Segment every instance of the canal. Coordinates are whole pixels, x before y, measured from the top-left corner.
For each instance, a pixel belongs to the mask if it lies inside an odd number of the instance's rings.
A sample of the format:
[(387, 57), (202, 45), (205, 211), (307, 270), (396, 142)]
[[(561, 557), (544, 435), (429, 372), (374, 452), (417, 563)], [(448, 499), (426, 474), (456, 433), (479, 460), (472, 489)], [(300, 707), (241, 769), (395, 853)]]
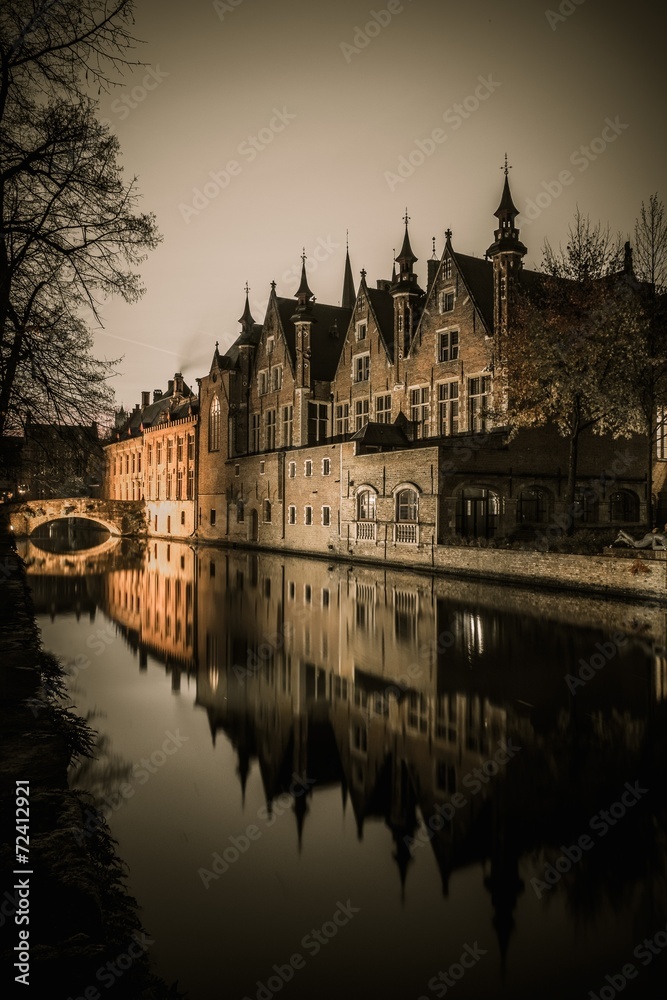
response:
[[(405, 571), (156, 541), (139, 559), (96, 538), (87, 558), (79, 538), (49, 538), (22, 546), (44, 644), (66, 663), (70, 701), (99, 734), (97, 757), (72, 771), (70, 783), (91, 793), (106, 816), (150, 937), (154, 971), (196, 1000), (335, 997), (474, 998), (656, 997), (663, 995), (667, 948), (667, 901), (664, 774), (666, 706), (665, 612), (657, 608), (458, 581)], [(88, 828), (71, 831), (83, 843), (96, 823), (91, 812)]]

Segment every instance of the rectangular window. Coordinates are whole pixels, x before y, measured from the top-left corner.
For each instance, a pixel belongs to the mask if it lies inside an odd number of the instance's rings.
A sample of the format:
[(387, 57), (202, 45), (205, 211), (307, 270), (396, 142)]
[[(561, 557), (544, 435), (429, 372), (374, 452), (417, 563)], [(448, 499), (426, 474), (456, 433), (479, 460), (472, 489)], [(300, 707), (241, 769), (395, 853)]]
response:
[(160, 486), (161, 478), (160, 473), (156, 474), (155, 486), (156, 500), (160, 500)]
[(459, 386), (458, 382), (439, 383), (438, 390), (438, 433), (443, 436), (457, 434), (459, 427)]
[(430, 411), (429, 397), (430, 393), (429, 387), (422, 387), (411, 390), (411, 420), (416, 424), (416, 433), (418, 438), (423, 438), (428, 436), (428, 426)]
[(153, 450), (152, 446), (150, 443), (148, 446), (148, 467), (152, 466)]
[(271, 409), (266, 411), (265, 418), (265, 442), (266, 450), (273, 450), (276, 446), (276, 409)]
[(326, 440), (328, 431), (328, 406), (326, 403), (308, 402), (308, 442), (311, 444), (324, 442)]
[(322, 459), (322, 476), (329, 476), (331, 469), (331, 461), (329, 457)]
[(167, 464), (171, 464), (173, 460), (173, 439), (168, 437), (167, 446)]
[(304, 523), (307, 525), (312, 525), (312, 506), (305, 506), (304, 519)]
[(183, 470), (179, 469), (177, 473), (176, 499), (181, 500), (183, 496)]
[(376, 396), (375, 417), (376, 421), (382, 423), (391, 423), (391, 394)]
[(292, 460), (288, 465), (288, 478), (292, 479), (296, 477), (296, 463)]
[(444, 279), (451, 279), (452, 275), (452, 261), (450, 257), (447, 257), (444, 262), (443, 267), (443, 275)]
[(265, 473), (265, 463), (264, 461), (260, 461), (259, 466), (259, 471), (260, 475), (264, 475)]
[(370, 358), (369, 354), (363, 354), (361, 355), (356, 355), (354, 358), (353, 376), (355, 383), (368, 380), (370, 375)]
[(137, 456), (137, 472), (140, 474), (142, 471), (142, 456), (140, 451)]
[(283, 421), (282, 444), (283, 447), (290, 447), (293, 443), (293, 405), (288, 405), (283, 407)]
[(181, 511), (180, 520), (180, 522), (182, 526), (185, 525), (185, 511)]
[(330, 506), (322, 506), (322, 526), (330, 526), (331, 520), (331, 513)]
[(449, 331), (447, 332), (441, 332), (439, 336), (438, 361), (445, 362), (459, 359), (459, 331)]
[(312, 461), (307, 459), (304, 463), (304, 475), (307, 477), (312, 477)]
[(184, 443), (183, 438), (179, 436), (177, 440), (177, 460), (179, 463), (183, 463), (184, 453)]
[(258, 373), (258, 390), (260, 395), (265, 395), (268, 391), (268, 370), (263, 370)]
[(216, 510), (214, 509), (210, 509), (210, 525), (213, 526), (216, 524)]
[(156, 464), (159, 465), (162, 463), (162, 442), (158, 441), (156, 445)]
[(187, 475), (187, 499), (190, 500), (194, 499), (194, 469), (190, 468)]
[(269, 356), (273, 353), (275, 345), (275, 340), (273, 336), (268, 336), (266, 340), (266, 352)]
[(441, 293), (440, 300), (440, 312), (444, 313), (453, 311), (455, 303), (455, 295), (453, 291), (445, 291)]
[(468, 430), (473, 431), (486, 431), (488, 423), (489, 398), (491, 390), (491, 376), (481, 376), (469, 379), (468, 386)]
[(280, 389), (282, 385), (282, 366), (276, 366), (271, 369), (271, 385), (272, 391), (276, 391)]
[(344, 403), (336, 405), (336, 425), (335, 432), (338, 437), (349, 433), (349, 403)]
[(296, 524), (296, 506), (290, 505), (288, 508), (288, 523), (292, 525)]
[(242, 499), (237, 500), (237, 523), (244, 523), (244, 503)]
[(251, 450), (258, 453), (261, 449), (260, 430), (260, 414), (252, 414), (251, 419)]
[(136, 470), (136, 456), (134, 452), (132, 455), (131, 466), (133, 475), (134, 474)]
[(195, 455), (195, 440), (194, 435), (188, 435), (188, 461), (194, 461)]
[(239, 477), (240, 475), (240, 464), (236, 463), (234, 467), (234, 473), (235, 477)]
[(367, 337), (367, 321), (362, 321), (357, 323), (356, 328), (356, 337), (357, 341), (364, 341)]
[(369, 399), (364, 399), (355, 401), (355, 431), (359, 430), (369, 422)]

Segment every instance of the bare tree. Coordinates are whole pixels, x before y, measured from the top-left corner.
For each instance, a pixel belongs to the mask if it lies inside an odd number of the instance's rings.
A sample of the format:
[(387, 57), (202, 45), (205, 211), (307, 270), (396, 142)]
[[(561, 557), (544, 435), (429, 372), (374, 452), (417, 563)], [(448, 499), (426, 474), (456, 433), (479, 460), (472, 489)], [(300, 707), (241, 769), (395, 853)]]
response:
[(656, 193), (650, 196), (648, 206), (642, 202), (639, 218), (636, 220), (634, 232), (634, 259), (635, 271), (639, 279), (650, 284), (656, 293), (667, 293), (667, 221), (663, 204)]
[(21, 0), (17, 3), (0, 2), (0, 435), (24, 426), (28, 410), (45, 421), (89, 424), (107, 413), (113, 399), (107, 379), (113, 374), (114, 362), (96, 360), (91, 353), (92, 339), (83, 318), (90, 316), (100, 323), (99, 307), (104, 297), (118, 293), (128, 302), (136, 301), (143, 291), (136, 268), (160, 239), (153, 215), (140, 213), (136, 179), (123, 179), (117, 138), (97, 118), (97, 105), (89, 90), (113, 87), (115, 75), (130, 63), (133, 2), (122, 0), (109, 4), (101, 0)]

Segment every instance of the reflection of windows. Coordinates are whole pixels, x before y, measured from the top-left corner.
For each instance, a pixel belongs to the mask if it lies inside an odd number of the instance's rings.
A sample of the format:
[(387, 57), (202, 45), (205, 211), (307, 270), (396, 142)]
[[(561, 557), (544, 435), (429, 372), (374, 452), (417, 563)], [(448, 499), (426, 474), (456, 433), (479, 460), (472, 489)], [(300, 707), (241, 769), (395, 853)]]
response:
[(437, 738), (450, 743), (455, 743), (457, 735), (457, 709), (455, 696), (451, 695), (439, 695), (436, 701), (436, 736)]
[(336, 405), (336, 427), (335, 432), (337, 436), (346, 435), (349, 431), (349, 403), (345, 403)]
[[(217, 451), (220, 447), (220, 418), (221, 410), (219, 398), (215, 397), (212, 403), (209, 415), (209, 451)], [(161, 459), (161, 447), (158, 442), (157, 449), (157, 460), (159, 465)]]
[(491, 376), (482, 376), (469, 379), (468, 390), (469, 430), (474, 431), (486, 431), (488, 421), (487, 417), (491, 387)]
[(406, 642), (412, 642), (416, 640), (417, 632), (417, 595), (410, 592), (396, 590), (394, 594), (394, 628), (396, 640)]
[(451, 435), (458, 433), (459, 423), (459, 404), (458, 400), (459, 392), (459, 386), (458, 382), (449, 382), (439, 384), (438, 389), (439, 411), (438, 409), (439, 435)]
[(368, 381), (370, 372), (370, 354), (362, 354), (354, 356), (353, 369), (354, 382)]
[(369, 422), (369, 399), (355, 400), (355, 431), (359, 430)]
[(375, 415), (376, 421), (382, 423), (391, 423), (391, 395), (388, 394), (376, 396)]
[(410, 396), (411, 402), (411, 420), (415, 423), (417, 436), (419, 438), (427, 437), (428, 431), (428, 424), (430, 411), (429, 398), (429, 387), (419, 387), (411, 390)]
[(439, 333), (438, 362), (445, 362), (458, 359), (459, 355), (459, 331), (448, 331)]
[(412, 729), (420, 733), (426, 733), (428, 728), (427, 715), (427, 703), (425, 697), (421, 694), (414, 692), (410, 692), (408, 696), (407, 711), (407, 726)]

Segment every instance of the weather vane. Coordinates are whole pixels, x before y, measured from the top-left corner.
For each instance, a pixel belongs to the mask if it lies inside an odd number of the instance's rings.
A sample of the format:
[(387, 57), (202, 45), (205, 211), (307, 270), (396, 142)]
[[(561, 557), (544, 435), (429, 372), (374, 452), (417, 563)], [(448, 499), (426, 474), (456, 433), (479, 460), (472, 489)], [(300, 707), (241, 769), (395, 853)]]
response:
[(506, 152), (505, 154), (504, 161), (504, 165), (499, 169), (504, 170), (504, 173), (506, 177), (508, 174), (508, 169), (512, 169), (512, 165), (508, 165), (508, 157)]

